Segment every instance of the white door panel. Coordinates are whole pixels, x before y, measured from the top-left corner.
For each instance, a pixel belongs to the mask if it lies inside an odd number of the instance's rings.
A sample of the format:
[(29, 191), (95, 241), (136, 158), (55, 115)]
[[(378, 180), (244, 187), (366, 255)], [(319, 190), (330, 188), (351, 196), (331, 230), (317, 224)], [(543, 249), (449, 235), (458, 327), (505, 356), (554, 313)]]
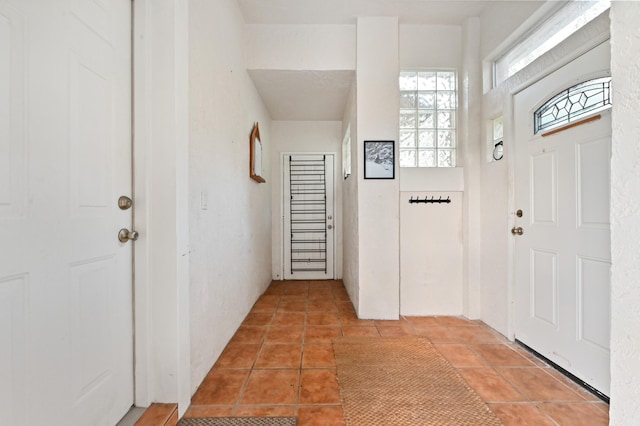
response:
[(122, 244), (117, 239), (118, 229), (131, 227), (131, 210), (123, 211), (116, 206), (119, 195), (131, 195), (131, 0), (49, 0), (27, 1), (0, 1), (0, 259), (0, 340), (11, 343), (0, 345), (0, 425), (115, 425), (133, 403), (132, 243)]
[(334, 154), (295, 154), (283, 156), (284, 234), (284, 278), (296, 280), (334, 279), (334, 225), (335, 221), (334, 202)]
[(611, 126), (610, 111), (601, 112), (601, 119), (545, 136), (533, 133), (533, 111), (558, 91), (607, 72), (610, 44), (605, 43), (516, 95), (514, 105), (516, 137), (515, 150), (515, 208), (523, 211), (522, 217), (514, 217), (514, 226), (523, 228), (523, 235), (515, 235), (515, 330), (516, 338), (605, 394), (609, 393), (609, 356), (610, 300), (609, 271), (611, 263), (609, 233), (609, 201)]

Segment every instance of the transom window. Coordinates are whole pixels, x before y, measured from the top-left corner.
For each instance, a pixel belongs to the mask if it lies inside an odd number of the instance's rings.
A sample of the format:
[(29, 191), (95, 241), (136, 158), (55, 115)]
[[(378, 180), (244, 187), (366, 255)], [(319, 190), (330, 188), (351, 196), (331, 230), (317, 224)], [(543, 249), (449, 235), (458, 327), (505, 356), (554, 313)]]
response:
[(510, 47), (502, 56), (494, 60), (494, 86), (498, 86), (510, 77), (559, 44), (610, 8), (611, 0), (598, 0), (594, 1), (580, 1), (556, 2), (559, 6), (553, 9), (551, 14), (546, 16), (526, 35), (515, 44)]
[(541, 131), (556, 128), (571, 123), (582, 117), (611, 107), (611, 77), (604, 77), (587, 81), (576, 85), (564, 90), (553, 97), (536, 110), (534, 114), (534, 133), (537, 134)]
[(399, 131), (400, 147), (400, 167), (456, 167), (457, 85), (457, 76), (455, 71), (419, 71), (417, 72), (401, 72), (399, 77), (400, 99), (400, 127)]

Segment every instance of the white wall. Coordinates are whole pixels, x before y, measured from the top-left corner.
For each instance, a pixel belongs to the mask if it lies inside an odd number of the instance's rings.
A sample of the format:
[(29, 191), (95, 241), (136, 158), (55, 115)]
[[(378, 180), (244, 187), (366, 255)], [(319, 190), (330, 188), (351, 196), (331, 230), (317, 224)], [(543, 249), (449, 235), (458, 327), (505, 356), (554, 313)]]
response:
[(301, 70), (355, 70), (355, 25), (246, 25), (246, 57), (248, 69)]
[(190, 402), (191, 395), (189, 314), (190, 310), (189, 286), (188, 147), (188, 0), (142, 0), (134, 2), (135, 88), (135, 133), (134, 156), (136, 218), (135, 225), (141, 236), (135, 246), (135, 405), (146, 406), (153, 402), (177, 402), (180, 414), (184, 413)]
[(269, 163), (265, 161), (263, 173), (267, 183), (259, 184), (249, 178), (249, 138), (254, 122), (259, 122), (264, 157), (268, 159), (273, 145), (270, 118), (247, 74), (244, 59), (244, 22), (235, 0), (190, 0), (189, 41), (189, 113), (190, 117), (189, 176), (189, 201), (191, 276), (190, 284), (191, 308), (191, 392), (196, 389), (256, 300), (271, 281), (271, 211), (272, 171)]
[[(399, 182), (397, 178), (392, 180), (365, 180), (362, 172), (358, 171), (359, 271), (359, 299), (356, 308), (361, 318), (378, 319), (399, 319)], [(396, 140), (398, 133), (399, 90), (397, 81), (399, 73), (398, 38), (398, 18), (380, 18), (358, 18), (357, 39), (357, 89), (356, 93), (358, 117), (357, 128), (357, 152), (356, 161), (363, 161), (364, 140)], [(398, 147), (396, 143), (396, 169)]]
[(350, 128), (351, 140), (351, 175), (343, 181), (343, 228), (342, 232), (343, 238), (343, 282), (354, 306), (359, 306), (359, 228), (358, 179), (360, 167), (357, 156), (358, 146), (356, 98), (356, 85), (354, 84), (350, 90), (344, 116), (342, 130), (343, 136)]
[(399, 58), (401, 70), (406, 70), (426, 68), (459, 68), (461, 64), (462, 31), (460, 26), (427, 25), (401, 24), (399, 28)]
[(335, 235), (335, 278), (339, 280), (342, 276), (342, 166), (341, 160), (342, 122), (336, 121), (327, 122), (273, 121), (272, 126), (271, 148), (272, 194), (271, 206), (272, 210), (272, 278), (276, 280), (283, 280), (283, 232), (282, 228), (283, 208), (282, 189), (283, 191), (282, 158), (282, 153), (309, 152), (335, 153), (334, 172), (335, 191), (334, 195), (335, 203), (334, 223)]
[[(461, 242), (463, 222), (463, 192), (465, 185), (462, 149), (459, 149), (458, 168), (399, 168), (400, 192), (400, 271), (401, 315), (462, 315), (465, 296), (463, 289), (463, 276), (464, 260)], [(458, 26), (400, 25), (399, 34), (399, 58), (401, 70), (441, 69), (455, 69), (459, 74), (460, 99), (462, 99), (462, 28)], [(454, 191), (457, 200), (452, 204), (430, 205), (407, 204), (407, 199), (416, 194), (428, 194), (424, 191), (438, 191), (439, 196)], [(459, 146), (464, 146), (465, 135), (459, 125), (458, 134)], [(461, 118), (462, 108), (457, 123), (465, 123)]]
[[(513, 95), (529, 85), (561, 67), (599, 43), (607, 39), (609, 32), (609, 20), (606, 14), (597, 18), (578, 32), (497, 87), (484, 94), (482, 98), (482, 110), (481, 125), (486, 128), (492, 119), (504, 113), (504, 159), (497, 162), (487, 162), (490, 155), (487, 137), (480, 142), (480, 159), (481, 221), (480, 225), (481, 281), (481, 319), (496, 330), (508, 336), (514, 336), (510, 321), (512, 269), (512, 238), (509, 231), (513, 225), (514, 211), (518, 208), (513, 206), (512, 190), (513, 174), (512, 164), (513, 158), (512, 146), (514, 142), (512, 107)], [(498, 7), (492, 7), (482, 13), (480, 27), (482, 46), (481, 51), (491, 51), (497, 47), (490, 45), (485, 40), (491, 40), (498, 44), (501, 40), (491, 35), (499, 18), (507, 21), (511, 19), (509, 6), (503, 10)]]
[(482, 60), (490, 54), (502, 43), (510, 36), (517, 31), (521, 24), (537, 12), (545, 4), (545, 0), (539, 1), (492, 1), (484, 8), (480, 17), (484, 29), (481, 39), (480, 53)]
[(640, 122), (637, 117), (640, 106), (640, 75), (637, 71), (640, 66), (640, 2), (613, 2), (611, 9), (611, 43), (612, 47), (611, 66), (613, 83), (612, 142), (611, 185), (612, 261), (611, 284), (612, 288), (611, 303), (612, 322), (611, 343), (611, 397), (610, 420), (612, 425), (636, 425), (640, 416), (640, 316), (638, 308), (640, 301), (640, 264), (637, 257), (640, 252), (640, 153)]
[[(463, 196), (462, 192), (445, 191), (443, 192), (400, 192), (400, 241), (401, 270), (400, 283), (400, 314), (415, 316), (438, 315), (463, 315), (463, 235), (461, 231), (463, 204)], [(451, 203), (435, 203), (431, 204), (409, 203), (410, 198), (423, 198), (450, 199)]]
[(480, 126), (482, 91), (482, 70), (479, 53), (480, 39), (480, 25), (479, 18), (473, 17), (465, 21), (463, 27), (463, 40), (462, 67), (460, 77), (459, 139), (459, 156), (464, 169), (465, 194), (463, 209), (463, 223), (462, 227), (464, 247), (463, 276), (464, 295), (463, 310), (465, 316), (472, 319), (480, 318), (481, 306), (480, 301), (481, 287), (481, 249), (480, 245), (481, 235), (481, 201), (480, 164), (482, 160), (481, 153), (481, 131)]
[[(460, 72), (462, 61), (462, 33), (461, 26), (410, 25), (404, 24), (399, 26), (399, 54), (400, 70), (441, 69), (454, 69)], [(463, 171), (461, 167), (448, 169), (428, 168), (399, 168), (400, 187), (402, 191), (455, 190), (459, 191), (463, 190)]]

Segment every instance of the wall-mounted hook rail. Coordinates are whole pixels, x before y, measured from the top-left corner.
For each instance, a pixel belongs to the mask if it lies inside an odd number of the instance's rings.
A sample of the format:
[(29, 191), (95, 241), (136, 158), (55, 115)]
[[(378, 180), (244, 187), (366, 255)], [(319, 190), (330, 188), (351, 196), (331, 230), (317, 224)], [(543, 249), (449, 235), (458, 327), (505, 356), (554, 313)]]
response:
[(425, 196), (424, 200), (419, 197), (414, 198), (413, 196), (409, 199), (409, 203), (413, 204), (420, 203), (426, 203), (424, 204), (431, 203), (439, 203), (437, 204), (444, 203), (451, 203), (451, 199), (448, 195), (446, 199), (443, 199), (440, 195), (440, 197), (436, 199), (433, 195), (431, 198)]

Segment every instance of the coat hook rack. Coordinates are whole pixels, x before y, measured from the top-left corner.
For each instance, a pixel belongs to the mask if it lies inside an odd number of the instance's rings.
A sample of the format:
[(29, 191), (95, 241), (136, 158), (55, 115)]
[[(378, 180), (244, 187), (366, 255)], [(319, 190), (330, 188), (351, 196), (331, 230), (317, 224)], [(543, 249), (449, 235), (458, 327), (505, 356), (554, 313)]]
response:
[(423, 203), (427, 204), (439, 203), (437, 204), (444, 203), (451, 203), (451, 199), (448, 195), (446, 199), (444, 199), (440, 196), (437, 200), (433, 195), (431, 198), (425, 196), (423, 200), (419, 197), (414, 198), (413, 196), (412, 196), (409, 201), (410, 204)]

